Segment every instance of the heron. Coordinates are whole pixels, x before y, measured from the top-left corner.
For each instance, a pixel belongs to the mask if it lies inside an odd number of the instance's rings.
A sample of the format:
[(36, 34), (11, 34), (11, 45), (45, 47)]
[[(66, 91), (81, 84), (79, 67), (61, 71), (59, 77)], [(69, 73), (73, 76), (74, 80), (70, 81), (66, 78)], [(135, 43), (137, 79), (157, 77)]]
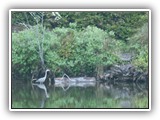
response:
[(37, 80), (35, 81), (38, 82), (41, 84), (45, 81), (47, 76), (47, 72), (51, 70), (47, 69), (45, 72), (45, 76), (41, 78), (40, 78)]

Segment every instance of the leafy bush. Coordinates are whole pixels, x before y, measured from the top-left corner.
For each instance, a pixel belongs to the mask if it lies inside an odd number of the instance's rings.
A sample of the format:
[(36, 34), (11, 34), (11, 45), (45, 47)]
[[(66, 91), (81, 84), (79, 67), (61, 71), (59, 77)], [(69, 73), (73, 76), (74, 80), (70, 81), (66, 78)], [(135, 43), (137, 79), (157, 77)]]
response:
[[(112, 50), (107, 50), (109, 46), (105, 46), (107, 45), (103, 44), (110, 40), (109, 39), (107, 32), (104, 31), (96, 27), (94, 27), (88, 26), (85, 30), (79, 31), (74, 30), (76, 29), (68, 28), (57, 28), (51, 31), (45, 31), (44, 36), (44, 57), (46, 66), (47, 66), (54, 71), (57, 76), (61, 75), (65, 72), (71, 76), (80, 76), (85, 75), (92, 76), (96, 73), (96, 69), (97, 65), (106, 65), (115, 63), (117, 60), (116, 56), (110, 52)], [(30, 75), (31, 71), (32, 71), (37, 68), (38, 64), (39, 66), (40, 59), (37, 52), (38, 52), (37, 39), (35, 27), (34, 27), (30, 29), (27, 29), (18, 33), (12, 33), (12, 71), (15, 72), (19, 72), (16, 74), (25, 75)], [(110, 46), (114, 47), (113, 45)]]
[(132, 62), (138, 68), (145, 71), (148, 67), (148, 24), (145, 24), (142, 28), (138, 29), (135, 35), (127, 39), (128, 43), (121, 41), (117, 41), (109, 36), (114, 36), (114, 32), (107, 32), (103, 30), (93, 26), (89, 26), (83, 30), (79, 30), (75, 29), (78, 25), (75, 23), (71, 23), (69, 28), (56, 28), (51, 31), (45, 30), (43, 35), (43, 32), (39, 30), (37, 34), (37, 32), (36, 27), (32, 27), (23, 31), (16, 33), (12, 33), (12, 75), (18, 75), (26, 77), (31, 76), (31, 72), (39, 66), (40, 62), (39, 53), (38, 55), (37, 35), (39, 40), (44, 36), (43, 46), (45, 65), (55, 72), (56, 76), (60, 76), (64, 73), (66, 73), (70, 76), (83, 76), (85, 75), (90, 76), (94, 76), (98, 72), (96, 68), (99, 66), (104, 66), (116, 64), (124, 62), (117, 57), (121, 52), (134, 52), (134, 58)]
[(101, 65), (112, 64), (115, 62), (116, 58), (114, 55), (105, 50), (104, 42), (105, 42), (108, 35), (106, 32), (96, 27), (94, 27), (88, 26), (85, 30), (79, 31), (74, 30), (76, 29), (68, 28), (57, 28), (52, 31), (54, 33), (54, 37), (52, 40), (52, 47), (50, 51), (49, 49), (46, 55), (46, 60), (53, 64), (49, 66), (53, 69), (58, 71), (59, 69), (59, 74), (63, 72), (62, 71), (73, 76), (78, 76), (87, 75), (92, 76), (96, 73), (95, 68), (96, 70), (97, 65)]
[(39, 62), (39, 60), (36, 49), (36, 42), (35, 31), (31, 30), (20, 31), (22, 32), (16, 33), (12, 33), (12, 75), (20, 76), (25, 78), (28, 76), (26, 75), (31, 75), (31, 71), (34, 69), (35, 69)]
[(136, 34), (129, 38), (129, 45), (131, 50), (135, 52), (135, 59), (133, 60), (133, 64), (139, 69), (144, 70), (142, 71), (147, 70), (148, 70), (148, 63), (149, 55), (148, 57), (149, 51), (149, 42), (148, 27), (148, 23), (145, 23), (142, 27), (138, 29)]

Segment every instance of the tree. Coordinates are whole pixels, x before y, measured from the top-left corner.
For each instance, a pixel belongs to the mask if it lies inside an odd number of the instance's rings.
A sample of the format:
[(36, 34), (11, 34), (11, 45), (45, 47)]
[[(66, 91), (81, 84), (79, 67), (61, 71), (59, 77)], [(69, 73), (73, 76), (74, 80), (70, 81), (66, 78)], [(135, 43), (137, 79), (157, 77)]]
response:
[[(36, 22), (37, 26), (36, 24), (36, 34), (37, 42), (38, 50), (38, 54), (40, 58), (42, 68), (45, 69), (45, 65), (44, 60), (45, 62), (44, 57), (44, 52), (43, 48), (44, 44), (44, 29), (45, 31), (44, 24), (44, 16), (45, 12), (29, 12), (32, 17), (33, 17)], [(55, 18), (54, 20), (56, 21), (60, 19), (61, 19), (61, 17), (59, 13), (57, 12), (52, 12), (52, 14)], [(27, 19), (27, 16), (25, 13), (26, 17)], [(41, 32), (43, 33), (40, 33)]]

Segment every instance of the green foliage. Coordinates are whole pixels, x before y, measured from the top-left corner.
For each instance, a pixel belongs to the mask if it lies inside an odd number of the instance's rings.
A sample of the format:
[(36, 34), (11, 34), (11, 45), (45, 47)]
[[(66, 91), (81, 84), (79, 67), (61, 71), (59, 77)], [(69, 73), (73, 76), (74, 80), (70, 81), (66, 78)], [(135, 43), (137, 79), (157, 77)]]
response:
[(148, 70), (148, 64), (149, 60), (148, 62), (149, 56), (148, 57), (149, 51), (149, 42), (148, 27), (148, 23), (145, 23), (142, 27), (138, 29), (136, 34), (129, 38), (129, 45), (131, 50), (135, 52), (135, 60), (134, 58), (133, 63), (136, 67), (137, 65), (137, 68), (143, 70), (143, 71)]
[[(57, 76), (61, 76), (64, 72), (72, 76), (82, 76), (84, 75), (93, 76), (97, 73), (96, 68), (98, 66), (105, 66), (110, 65), (117, 64), (121, 62), (117, 56), (121, 52), (134, 52), (134, 58), (132, 62), (139, 69), (146, 70), (148, 67), (148, 37), (146, 37), (148, 33), (147, 30), (147, 23), (140, 29), (139, 29), (137, 34), (132, 37), (128, 39), (128, 43), (121, 41), (117, 41), (109, 36), (114, 33), (108, 33), (105, 31), (96, 27), (88, 26), (86, 29), (78, 31), (75, 28), (77, 24), (70, 24), (71, 28), (57, 28), (50, 31), (45, 30), (44, 35), (44, 57), (46, 65), (54, 71)], [(17, 74), (30, 74), (39, 64), (40, 60), (38, 54), (38, 48), (36, 34), (36, 26), (26, 30), (18, 33), (12, 33), (12, 67), (13, 71)], [(38, 36), (41, 36), (42, 32), (40, 32)], [(38, 38), (41, 39), (41, 37)]]
[(93, 75), (96, 71), (95, 70), (97, 65), (101, 64), (102, 65), (109, 64), (113, 64), (116, 60), (115, 56), (104, 49), (104, 42), (105, 42), (108, 35), (106, 32), (96, 27), (92, 27), (88, 26), (85, 30), (79, 31), (74, 30), (76, 29), (68, 28), (57, 28), (53, 30), (51, 34), (54, 35), (51, 40), (53, 43), (51, 44), (52, 48), (51, 49), (53, 50), (48, 50), (48, 53), (46, 53), (46, 60), (50, 62), (48, 63), (52, 63), (52, 64), (51, 68), (57, 70), (62, 69), (61, 73), (63, 72), (62, 71), (67, 73), (73, 76), (89, 75), (89, 76)]
[(34, 19), (30, 14), (29, 12), (14, 11), (13, 12), (12, 10), (11, 15), (12, 19), (11, 20), (12, 25), (15, 24), (23, 23), (31, 25), (36, 25), (36, 21)]
[[(120, 40), (127, 41), (127, 38), (131, 37), (134, 33), (136, 33), (137, 28), (138, 28), (144, 25), (142, 24), (148, 21), (148, 12), (138, 11), (131, 12), (121, 11), (114, 12), (110, 11), (105, 11), (107, 12), (59, 12), (62, 17), (63, 18), (55, 22), (55, 16), (53, 16), (52, 12), (44, 12), (44, 26), (47, 28), (52, 29), (58, 27), (66, 27), (66, 28), (70, 27), (70, 23), (75, 23), (78, 25), (74, 28), (78, 30), (82, 30), (84, 29), (88, 26), (95, 26), (103, 30), (105, 30), (108, 32), (113, 31), (114, 33), (114, 38)], [(21, 22), (22, 23), (26, 23), (32, 25), (36, 25), (35, 21), (29, 12), (13, 12), (12, 19), (13, 17), (12, 22), (13, 24)], [(39, 14), (39, 12), (34, 12), (37, 14)]]
[[(53, 17), (51, 12), (46, 12), (44, 15), (44, 28), (42, 23), (38, 22), (42, 25), (38, 25), (28, 12), (25, 13), (21, 12), (12, 12), (12, 23), (26, 23), (32, 25), (37, 25), (24, 30), (17, 33), (12, 32), (12, 77), (17, 76), (13, 79), (21, 79), (30, 80), (32, 71), (37, 69), (41, 61), (39, 55), (38, 41), (43, 43), (44, 60), (46, 66), (54, 72), (56, 77), (62, 76), (63, 73), (67, 73), (70, 77), (79, 76), (95, 76), (98, 71), (98, 66), (100, 70), (103, 66), (107, 66), (117, 64), (123, 64), (123, 61), (120, 60), (118, 56), (121, 53), (133, 53), (135, 58), (131, 61), (139, 70), (146, 71), (148, 68), (148, 25), (146, 21), (148, 21), (148, 12), (61, 12), (62, 19), (56, 22)], [(92, 89), (88, 94), (80, 89), (74, 91), (66, 96), (56, 92), (54, 93), (53, 97), (50, 98), (46, 104), (45, 108), (97, 108), (95, 107), (104, 108), (120, 108), (119, 100), (113, 100), (113, 98), (108, 97), (107, 99), (103, 97), (95, 99), (95, 90)], [(33, 103), (33, 101), (29, 101), (26, 99), (33, 99), (38, 102), (39, 99), (35, 100), (34, 97), (29, 94), (25, 95), (20, 90), (17, 94), (18, 96), (12, 98), (12, 108), (35, 108), (39, 106), (37, 102)], [(133, 105), (137, 108), (148, 108), (148, 98), (145, 96), (140, 99), (137, 95), (132, 101)], [(85, 98), (81, 99), (81, 95), (85, 95)], [(39, 14), (37, 11), (36, 15)]]
[(35, 44), (36, 40), (35, 40), (36, 38), (34, 32), (35, 31), (30, 30), (26, 30), (18, 33), (12, 33), (12, 70), (14, 74), (17, 74), (23, 77), (28, 77), (26, 76), (31, 74), (31, 69), (32, 71), (34, 67), (35, 68), (39, 61), (38, 57), (36, 53), (36, 47), (35, 49), (36, 42)]
[[(108, 33), (96, 27), (94, 27), (88, 26), (85, 30), (79, 31), (74, 30), (76, 29), (68, 28), (57, 28), (52, 31), (45, 31), (44, 36), (44, 57), (46, 65), (54, 71), (57, 75), (61, 75), (65, 72), (71, 76), (77, 76), (86, 75), (93, 76), (96, 72), (95, 70), (97, 65), (106, 65), (115, 63), (117, 59), (115, 55), (109, 49), (107, 52), (107, 46), (104, 45), (105, 42), (109, 41)], [(13, 71), (19, 71), (19, 74), (31, 73), (32, 70), (36, 69), (36, 68), (39, 64), (40, 60), (37, 51), (38, 48), (36, 34), (36, 27), (34, 27), (18, 33), (12, 33), (12, 57)], [(115, 47), (112, 45), (110, 45), (110, 47)], [(39, 37), (41, 33), (40, 31), (39, 35)], [(41, 38), (40, 36), (39, 39)]]
[(115, 39), (126, 41), (127, 38), (132, 36), (135, 32), (136, 34), (136, 29), (142, 26), (144, 22), (147, 22), (148, 20), (148, 12), (127, 12), (123, 11), (115, 12), (108, 11), (104, 12), (60, 12), (61, 15), (63, 19), (62, 19), (57, 23), (50, 21), (51, 23), (51, 28), (60, 27), (69, 27), (70, 23), (76, 23), (77, 25), (76, 29), (80, 30), (85, 29), (88, 25), (97, 27), (104, 30), (107, 30), (107, 32), (113, 31), (115, 35), (114, 36)]
[[(132, 62), (134, 65), (143, 70), (146, 70), (148, 66), (148, 30), (148, 25), (143, 23), (148, 20), (148, 12), (60, 12), (62, 19), (55, 21), (52, 12), (44, 12), (44, 28), (39, 28), (43, 26), (39, 26), (37, 32), (36, 26), (25, 30), (18, 33), (12, 33), (12, 74), (23, 75), (28, 74), (26, 75), (30, 76), (31, 72), (36, 69), (40, 62), (38, 51), (38, 43), (37, 39), (43, 39), (43, 35), (45, 40), (40, 40), (43, 44), (44, 58), (46, 66), (52, 69), (58, 77), (65, 72), (71, 76), (84, 76), (82, 75), (94, 76), (97, 71), (96, 70), (97, 66), (104, 66), (122, 63), (117, 56), (121, 53), (133, 52), (135, 56)], [(12, 22), (14, 23), (21, 22), (17, 20), (18, 18), (22, 21), (26, 22), (36, 24), (34, 19), (29, 12), (12, 12)], [(37, 16), (40, 14), (37, 12), (33, 13)], [(50, 28), (50, 30), (44, 29), (45, 27)], [(117, 40), (122, 39), (123, 41)], [(52, 28), (56, 28), (52, 30)]]
[[(138, 28), (136, 33), (132, 36), (127, 39), (128, 42), (127, 43), (122, 41), (115, 41), (114, 39), (110, 41), (113, 41), (108, 44), (113, 45), (113, 46), (114, 47), (110, 48), (111, 51), (113, 51), (113, 49), (112, 48), (114, 48), (114, 52), (117, 55), (121, 53), (129, 53), (133, 55), (133, 58), (131, 63), (138, 69), (142, 71), (144, 71), (148, 70), (148, 63), (149, 55), (148, 57), (149, 51), (149, 45), (148, 41), (149, 43), (148, 27), (148, 23), (144, 23), (142, 27)], [(122, 63), (124, 62), (122, 61), (121, 61)]]
[(23, 12), (12, 12), (11, 16), (12, 18), (12, 24), (20, 23), (21, 22), (25, 20), (25, 16), (24, 16)]

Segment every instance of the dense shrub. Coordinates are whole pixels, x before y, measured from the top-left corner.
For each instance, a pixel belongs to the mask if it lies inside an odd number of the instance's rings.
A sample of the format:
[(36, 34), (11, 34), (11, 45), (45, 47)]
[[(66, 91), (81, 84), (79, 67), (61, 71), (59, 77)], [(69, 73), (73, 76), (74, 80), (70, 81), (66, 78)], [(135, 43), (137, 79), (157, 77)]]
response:
[(39, 59), (36, 48), (36, 39), (35, 32), (31, 29), (29, 30), (22, 31), (18, 33), (12, 33), (12, 75), (19, 76), (26, 78), (28, 76), (26, 75), (31, 75), (31, 71), (38, 65), (39, 61)]
[(130, 50), (134, 51), (135, 55), (135, 58), (132, 63), (136, 66), (137, 66), (137, 68), (142, 70), (145, 71), (143, 70), (148, 70), (149, 58), (149, 36), (148, 23), (145, 23), (142, 27), (137, 30), (137, 33), (128, 39), (129, 40), (129, 44)]
[[(114, 32), (110, 32), (108, 33), (105, 31), (96, 27), (88, 26), (86, 29), (77, 31), (76, 28), (78, 24), (72, 23), (69, 28), (56, 28), (51, 31), (45, 30), (44, 35), (44, 45), (43, 49), (44, 51), (44, 57), (46, 66), (53, 70), (57, 76), (61, 76), (64, 72), (72, 76), (82, 76), (84, 75), (93, 76), (99, 71), (96, 71), (97, 66), (104, 66), (124, 63), (117, 56), (121, 53), (134, 53), (134, 58), (132, 62), (137, 68), (144, 71), (148, 69), (148, 24), (144, 24), (141, 28), (138, 29), (136, 34), (129, 38), (128, 39), (128, 43), (121, 41), (117, 41), (109, 36), (114, 36)], [(32, 28), (16, 33), (12, 33), (12, 75), (27, 77), (26, 76), (31, 76), (31, 72), (36, 69), (40, 64), (40, 58), (38, 53), (37, 36), (38, 35), (38, 39), (42, 39), (42, 31), (37, 32), (35, 27), (30, 27)]]
[(85, 30), (79, 31), (74, 30), (76, 29), (68, 28), (58, 28), (54, 29), (51, 33), (55, 33), (52, 39), (52, 45), (51, 43), (52, 48), (50, 48), (46, 54), (46, 60), (50, 63), (52, 63), (52, 65), (48, 65), (53, 69), (58, 71), (62, 73), (62, 71), (72, 76), (79, 76), (86, 75), (93, 76), (94, 73), (96, 73), (96, 69), (97, 65), (102, 65), (113, 64), (117, 59), (115, 55), (108, 51), (106, 51), (104, 44), (107, 40), (108, 34), (104, 31), (96, 27), (92, 27), (88, 26)]
[[(96, 73), (96, 69), (97, 65), (107, 65), (115, 63), (118, 59), (117, 58), (114, 54), (114, 51), (111, 52), (110, 48), (114, 47), (114, 43), (110, 42), (110, 45), (108, 45), (110, 40), (108, 33), (96, 27), (93, 27), (89, 26), (85, 29), (80, 31), (74, 30), (74, 25), (76, 28), (76, 24), (72, 24), (71, 23), (70, 28), (57, 28), (51, 31), (49, 31), (45, 30), (44, 37), (44, 57), (46, 66), (47, 66), (54, 71), (57, 76), (61, 75), (65, 72), (71, 76), (80, 76), (85, 75), (92, 76)], [(36, 31), (35, 27), (33, 27), (17, 33), (12, 33), (12, 71), (16, 71), (16, 74), (25, 75), (30, 75), (33, 70), (39, 65), (40, 59), (38, 55), (38, 49)], [(41, 32), (37, 34), (40, 36), (42, 34)]]

